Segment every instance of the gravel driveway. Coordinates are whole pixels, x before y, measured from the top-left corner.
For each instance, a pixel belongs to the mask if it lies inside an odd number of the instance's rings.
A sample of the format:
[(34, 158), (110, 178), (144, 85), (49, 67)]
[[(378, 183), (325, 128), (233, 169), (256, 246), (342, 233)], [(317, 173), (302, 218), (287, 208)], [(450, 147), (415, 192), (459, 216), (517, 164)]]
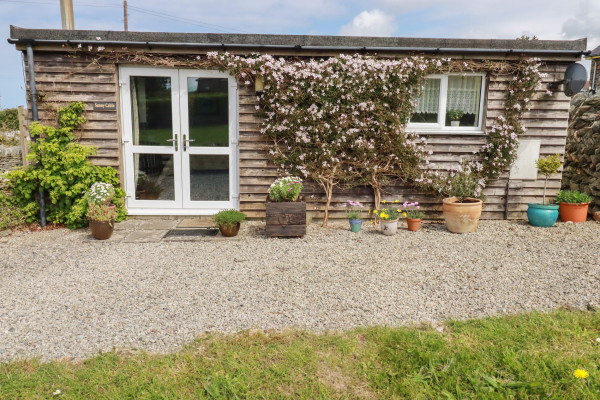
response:
[(438, 323), (448, 318), (469, 318), (532, 310), (546, 310), (563, 306), (580, 308), (593, 307), (600, 303), (600, 223), (568, 224), (559, 223), (553, 228), (532, 228), (522, 221), (482, 221), (476, 233), (461, 235), (448, 233), (442, 224), (426, 224), (419, 232), (413, 233), (401, 228), (394, 237), (385, 237), (369, 226), (356, 235), (340, 222), (327, 230), (311, 224), (305, 239), (266, 239), (261, 234), (262, 222), (247, 222), (238, 241), (130, 243), (93, 241), (86, 230), (73, 231), (59, 230), (10, 236), (6, 243), (0, 243), (0, 361), (39, 356), (44, 360), (86, 357), (114, 347), (133, 347), (155, 352), (173, 351), (204, 331), (235, 331), (249, 328), (276, 329), (293, 326), (319, 331), (348, 329), (368, 325), (399, 325), (416, 322)]

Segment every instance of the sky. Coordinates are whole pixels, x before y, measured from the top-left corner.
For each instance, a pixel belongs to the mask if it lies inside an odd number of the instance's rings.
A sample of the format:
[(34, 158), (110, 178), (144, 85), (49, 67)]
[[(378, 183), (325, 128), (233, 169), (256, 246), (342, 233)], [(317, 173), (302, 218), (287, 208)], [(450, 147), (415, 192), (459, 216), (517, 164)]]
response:
[[(342, 35), (450, 38), (486, 38), (513, 39), (523, 36), (536, 36), (540, 39), (552, 40), (588, 38), (588, 50), (600, 46), (600, 0), (370, 0), (251, 0), (168, 0), (129, 0), (129, 31), (254, 33), (281, 34)], [(6, 40), (10, 35), (10, 25), (31, 28), (61, 29), (59, 0), (0, 0), (0, 31)], [(25, 105), (25, 77), (22, 66), (22, 55), (5, 40), (0, 40), (0, 109)], [(75, 29), (106, 30), (123, 30), (123, 0), (74, 0)]]

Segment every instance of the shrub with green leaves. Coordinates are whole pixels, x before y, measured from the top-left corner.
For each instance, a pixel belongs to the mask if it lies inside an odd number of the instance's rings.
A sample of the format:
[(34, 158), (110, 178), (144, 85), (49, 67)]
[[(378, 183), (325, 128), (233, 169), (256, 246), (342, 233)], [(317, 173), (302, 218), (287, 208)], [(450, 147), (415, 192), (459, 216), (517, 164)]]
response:
[(221, 211), (213, 216), (213, 219), (218, 226), (223, 226), (226, 228), (230, 228), (237, 224), (243, 222), (247, 216), (244, 213), (234, 209), (230, 209)]
[(0, 175), (0, 231), (22, 225), (25, 223), (25, 218), (22, 212), (14, 200), (14, 198), (8, 189), (5, 182)]
[(565, 190), (558, 192), (555, 198), (555, 202), (557, 203), (582, 204), (590, 203), (593, 200), (591, 196), (586, 193), (582, 193), (574, 190)]
[(84, 194), (93, 183), (100, 182), (110, 183), (116, 187), (113, 202), (117, 207), (117, 221), (124, 219), (126, 215), (124, 204), (124, 191), (119, 187), (120, 183), (115, 169), (110, 167), (100, 167), (91, 163), (88, 157), (96, 153), (96, 148), (79, 144), (73, 131), (84, 123), (86, 119), (82, 116), (84, 105), (80, 101), (57, 110), (59, 127), (46, 126), (36, 122), (29, 127), (31, 137), (38, 139), (30, 144), (30, 152), (27, 157), (30, 162), (30, 166), (9, 172), (6, 176), (9, 188), (17, 204), (22, 210), (29, 224), (39, 220), (39, 210), (38, 188), (42, 187), (47, 195), (46, 204), (47, 222), (58, 224), (64, 224), (73, 229), (85, 226), (86, 222), (87, 203)]
[(536, 166), (540, 173), (542, 173), (545, 177), (544, 189), (543, 196), (543, 204), (545, 204), (547, 181), (550, 175), (558, 172), (558, 170), (562, 165), (559, 154), (556, 154), (545, 157), (540, 157), (536, 162)]
[(269, 189), (269, 197), (271, 201), (278, 202), (291, 202), (296, 201), (303, 187), (302, 181), (299, 177), (293, 176), (289, 176), (287, 177), (283, 177), (278, 179), (272, 183)]

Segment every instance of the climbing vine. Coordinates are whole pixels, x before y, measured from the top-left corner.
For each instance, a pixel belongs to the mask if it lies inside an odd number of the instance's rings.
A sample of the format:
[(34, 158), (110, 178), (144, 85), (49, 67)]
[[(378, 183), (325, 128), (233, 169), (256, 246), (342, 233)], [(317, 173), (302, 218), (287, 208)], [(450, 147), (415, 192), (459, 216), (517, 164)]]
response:
[[(327, 199), (324, 222), (326, 226), (333, 187), (360, 182), (370, 185), (374, 189), (375, 207), (379, 204), (381, 189), (391, 178), (414, 184), (419, 189), (440, 194), (449, 194), (453, 179), (458, 174), (471, 174), (479, 184), (474, 195), (480, 195), (489, 180), (497, 178), (515, 160), (519, 137), (526, 132), (520, 121), (544, 76), (539, 70), (540, 60), (536, 58), (515, 61), (459, 60), (417, 57), (395, 59), (358, 55), (343, 55), (321, 59), (283, 58), (257, 54), (242, 56), (214, 52), (199, 56), (154, 54), (143, 51), (132, 52), (125, 49), (107, 52), (92, 48), (86, 53), (93, 55), (94, 61), (107, 60), (184, 68), (217, 68), (230, 73), (246, 85), (252, 85), (258, 77), (264, 80), (264, 91), (259, 98), (258, 114), (264, 117), (261, 132), (272, 140), (269, 157), (282, 173), (298, 174), (315, 181), (323, 188)], [(434, 73), (462, 73), (482, 72), (490, 76), (502, 76), (507, 82), (504, 110), (487, 129), (487, 143), (478, 151), (459, 165), (443, 170), (429, 162), (426, 139), (406, 130), (406, 124), (413, 113), (427, 76)]]

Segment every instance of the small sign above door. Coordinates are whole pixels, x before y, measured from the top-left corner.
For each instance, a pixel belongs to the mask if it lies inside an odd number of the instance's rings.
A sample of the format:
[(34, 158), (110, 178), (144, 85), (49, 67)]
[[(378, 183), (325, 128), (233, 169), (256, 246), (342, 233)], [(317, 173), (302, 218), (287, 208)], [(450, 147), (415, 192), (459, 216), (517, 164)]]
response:
[(112, 110), (110, 111), (116, 110), (116, 102), (94, 102), (93, 105), (93, 110)]

